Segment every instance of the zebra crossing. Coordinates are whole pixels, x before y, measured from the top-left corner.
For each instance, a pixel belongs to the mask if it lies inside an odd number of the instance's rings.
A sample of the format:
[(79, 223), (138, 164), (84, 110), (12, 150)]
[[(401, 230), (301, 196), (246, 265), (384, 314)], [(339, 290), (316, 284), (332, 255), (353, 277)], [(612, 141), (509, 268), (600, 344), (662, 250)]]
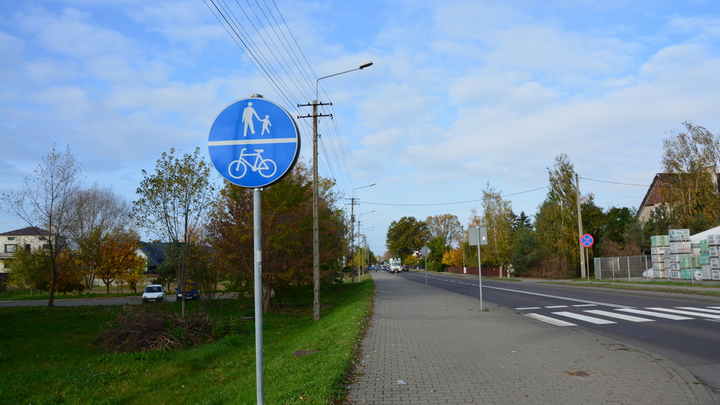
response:
[[(649, 307), (641, 309), (631, 308), (587, 309), (600, 306), (595, 304), (579, 304), (577, 305), (555, 305), (540, 307), (520, 307), (515, 309), (522, 312), (524, 316), (556, 326), (564, 327), (577, 326), (581, 322), (597, 325), (609, 325), (624, 321), (636, 323), (647, 322), (654, 322), (659, 319), (663, 320), (682, 321), (700, 319), (720, 322), (720, 306), (696, 307), (675, 307), (671, 308), (655, 307)], [(551, 310), (550, 315), (546, 315), (531, 311), (543, 310), (541, 309)]]

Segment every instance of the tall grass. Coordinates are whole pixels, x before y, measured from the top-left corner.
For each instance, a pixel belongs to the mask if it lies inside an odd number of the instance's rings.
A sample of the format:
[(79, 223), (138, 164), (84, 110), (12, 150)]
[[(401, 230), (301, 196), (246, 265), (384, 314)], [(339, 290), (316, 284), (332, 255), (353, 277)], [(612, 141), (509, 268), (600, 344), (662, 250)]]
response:
[[(102, 352), (96, 345), (101, 330), (116, 314), (120, 307), (48, 307), (0, 308), (0, 404), (252, 404), (256, 402), (254, 325), (251, 319), (240, 326), (237, 332), (217, 342), (182, 351), (123, 354)], [(323, 308), (321, 321), (312, 322), (312, 289), (297, 289), (284, 300), (285, 307), (263, 316), (264, 352), (265, 402), (269, 404), (328, 404), (342, 401), (348, 373), (353, 366), (359, 342), (372, 308), (373, 283), (369, 278), (360, 283), (338, 285), (322, 296)], [(252, 303), (245, 300), (216, 300), (210, 314), (216, 320), (247, 317), (253, 314)], [(178, 303), (157, 303), (177, 309)]]

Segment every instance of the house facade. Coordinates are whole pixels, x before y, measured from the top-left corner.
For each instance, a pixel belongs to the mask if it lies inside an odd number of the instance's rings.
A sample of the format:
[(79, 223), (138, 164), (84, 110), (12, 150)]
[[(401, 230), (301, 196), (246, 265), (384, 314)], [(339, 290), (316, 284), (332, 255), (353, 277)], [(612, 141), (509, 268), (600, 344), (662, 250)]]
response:
[[(668, 182), (676, 181), (674, 175), (669, 173), (660, 173), (656, 174), (637, 211), (636, 217), (643, 222), (649, 220), (651, 212), (652, 212), (664, 202), (662, 198), (662, 190)], [(715, 188), (718, 188), (718, 193), (720, 193), (720, 188), (717, 180), (720, 174), (715, 174), (713, 177)]]
[(0, 245), (2, 249), (0, 252), (0, 273), (7, 273), (13, 271), (6, 266), (6, 261), (13, 258), (17, 252), (23, 249), (27, 251), (33, 251), (42, 248), (49, 248), (48, 236), (51, 234), (46, 230), (36, 227), (28, 227), (21, 229), (0, 233)]

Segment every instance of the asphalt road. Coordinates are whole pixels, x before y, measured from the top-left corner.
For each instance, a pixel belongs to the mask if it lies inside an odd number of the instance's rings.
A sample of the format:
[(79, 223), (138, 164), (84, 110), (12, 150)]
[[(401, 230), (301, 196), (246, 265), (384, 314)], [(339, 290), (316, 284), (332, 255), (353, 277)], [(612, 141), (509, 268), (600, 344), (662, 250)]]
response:
[[(511, 282), (483, 280), (483, 301), (511, 308), (518, 314), (562, 328), (580, 328), (592, 333), (612, 338), (624, 344), (639, 347), (667, 358), (685, 368), (713, 392), (716, 401), (720, 404), (720, 298), (673, 293), (619, 290), (599, 288), (564, 286), (523, 282)], [(480, 297), (477, 276), (433, 275), (428, 276), (428, 284), (473, 297)], [(425, 273), (421, 272), (401, 273), (400, 276), (422, 283), (426, 282)]]

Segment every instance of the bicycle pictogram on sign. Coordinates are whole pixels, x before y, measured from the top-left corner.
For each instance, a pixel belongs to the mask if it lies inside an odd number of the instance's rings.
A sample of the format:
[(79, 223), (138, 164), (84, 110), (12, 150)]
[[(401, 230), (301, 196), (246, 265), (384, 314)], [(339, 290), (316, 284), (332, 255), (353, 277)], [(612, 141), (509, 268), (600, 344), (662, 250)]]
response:
[[(265, 151), (262, 149), (255, 149), (255, 153), (244, 153), (248, 149), (243, 147), (240, 156), (237, 160), (232, 161), (228, 167), (228, 174), (235, 179), (239, 179), (245, 176), (248, 167), (250, 167), (253, 172), (257, 172), (262, 176), (266, 178), (272, 177), (275, 173), (277, 169), (276, 163), (270, 159), (264, 159), (260, 154)], [(255, 157), (254, 163), (250, 163), (245, 157), (254, 157)]]

